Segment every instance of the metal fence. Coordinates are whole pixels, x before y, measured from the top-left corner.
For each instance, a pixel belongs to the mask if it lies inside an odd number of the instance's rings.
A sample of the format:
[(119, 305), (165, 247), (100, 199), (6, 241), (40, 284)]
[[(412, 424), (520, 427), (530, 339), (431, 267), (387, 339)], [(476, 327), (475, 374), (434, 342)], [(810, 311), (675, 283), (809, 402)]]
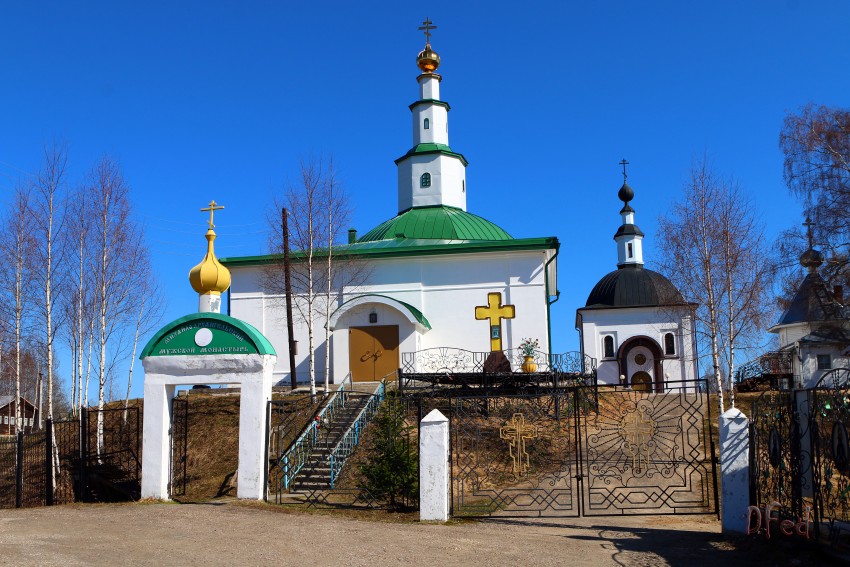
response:
[(117, 501), (138, 499), (140, 491), (140, 425), (138, 407), (127, 409), (125, 420), (125, 409), (83, 410), (76, 419), (56, 421), (48, 419), (43, 430), (10, 436), (0, 439), (0, 508), (31, 507), (77, 502)]

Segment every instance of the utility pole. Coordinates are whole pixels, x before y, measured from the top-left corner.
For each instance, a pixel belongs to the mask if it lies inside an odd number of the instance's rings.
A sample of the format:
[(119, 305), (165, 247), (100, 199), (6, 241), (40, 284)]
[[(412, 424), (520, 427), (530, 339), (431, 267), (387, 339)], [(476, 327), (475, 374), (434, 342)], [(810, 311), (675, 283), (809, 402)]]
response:
[(286, 208), (282, 208), (282, 221), (284, 256), (284, 269), (285, 287), (287, 328), (289, 340), (289, 361), (291, 376), (291, 388), (294, 392), (297, 386), (295, 356), (296, 342), (294, 336), (294, 328), (292, 310), (291, 266), (290, 259), (288, 219), (288, 212)]

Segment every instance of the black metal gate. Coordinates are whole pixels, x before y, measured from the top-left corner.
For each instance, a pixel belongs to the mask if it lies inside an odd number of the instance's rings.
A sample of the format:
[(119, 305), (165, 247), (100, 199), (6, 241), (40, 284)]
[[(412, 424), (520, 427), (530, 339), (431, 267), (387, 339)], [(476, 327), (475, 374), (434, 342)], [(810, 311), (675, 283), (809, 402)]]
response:
[(500, 515), (515, 516), (572, 516), (702, 514), (718, 513), (718, 501), (714, 444), (710, 434), (712, 422), (708, 396), (697, 382), (668, 387), (667, 393), (640, 392), (615, 388), (576, 387), (565, 389), (538, 390), (530, 394), (453, 397), (448, 407), (452, 447), (452, 513), (456, 516)]
[(753, 403), (750, 427), (750, 494), (751, 504), (758, 506), (777, 502), (784, 517), (798, 517), (802, 510), (801, 459), (799, 417), (795, 392), (770, 390), (763, 393)]
[(185, 496), (186, 492), (187, 478), (188, 427), (188, 398), (179, 396), (172, 399), (171, 430), (171, 462), (169, 486), (169, 496)]
[[(809, 391), (810, 415), (810, 431), (812, 458), (812, 503), (815, 525), (824, 527), (830, 543), (845, 550), (850, 549), (850, 536), (846, 527), (850, 521), (850, 369), (837, 369), (822, 378), (817, 388)], [(810, 475), (802, 474), (802, 480)], [(820, 529), (815, 531), (820, 536)]]
[(580, 510), (577, 497), (579, 485), (578, 414), (575, 395), (573, 391), (554, 391), (545, 395), (521, 395), (453, 398), (449, 407), (451, 427), (453, 516), (471, 516), (499, 513), (517, 516), (577, 516)]

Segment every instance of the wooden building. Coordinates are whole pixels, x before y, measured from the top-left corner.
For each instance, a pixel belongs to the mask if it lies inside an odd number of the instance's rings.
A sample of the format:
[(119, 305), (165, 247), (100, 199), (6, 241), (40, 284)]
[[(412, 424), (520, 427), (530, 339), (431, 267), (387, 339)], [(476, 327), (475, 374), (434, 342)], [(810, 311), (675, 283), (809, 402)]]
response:
[[(14, 435), (15, 431), (14, 422), (16, 414), (16, 406), (14, 396), (10, 395), (0, 396), (0, 435)], [(37, 429), (38, 423), (36, 406), (21, 396), (20, 400), (22, 413), (21, 417), (23, 430), (27, 433)]]

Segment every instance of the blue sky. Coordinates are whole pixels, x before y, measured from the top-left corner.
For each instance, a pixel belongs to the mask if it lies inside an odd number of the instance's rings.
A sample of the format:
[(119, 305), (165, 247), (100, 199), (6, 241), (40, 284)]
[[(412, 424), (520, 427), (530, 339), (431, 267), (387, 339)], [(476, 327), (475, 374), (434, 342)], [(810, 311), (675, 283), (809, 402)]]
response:
[(203, 256), (205, 216), (197, 210), (213, 198), (227, 208), (216, 216), (218, 256), (249, 255), (266, 252), (266, 215), (273, 194), (297, 174), (299, 158), (331, 154), (354, 207), (352, 223), (361, 233), (396, 214), (396, 159), (412, 145), (408, 105), (417, 98), (415, 57), (425, 40), (416, 28), (427, 15), (437, 26), (431, 42), (442, 58), (442, 98), (450, 103), (451, 147), (467, 156), (468, 208), (519, 237), (556, 236), (561, 240), (559, 284), (562, 299), (553, 306), (553, 351), (577, 350), (574, 316), (598, 278), (617, 266), (613, 235), (619, 223), (620, 158), (628, 159), (637, 222), (647, 235), (645, 257), (651, 266), (658, 218), (679, 195), (692, 159), (707, 152), (719, 172), (734, 176), (759, 204), (769, 237), (801, 221), (800, 206), (784, 186), (777, 138), (785, 115), (810, 101), (843, 107), (850, 80), (847, 38), (850, 4), (843, 2), (445, 2), (424, 8), (392, 2), (5, 2), (0, 3), (0, 200), (8, 198), (15, 181), (38, 167), (42, 145), (58, 138), (69, 144), (72, 178), (77, 181), (104, 153), (121, 161), (139, 219), (146, 227), (156, 273), (167, 294), (166, 322), (197, 309), (186, 273)]

